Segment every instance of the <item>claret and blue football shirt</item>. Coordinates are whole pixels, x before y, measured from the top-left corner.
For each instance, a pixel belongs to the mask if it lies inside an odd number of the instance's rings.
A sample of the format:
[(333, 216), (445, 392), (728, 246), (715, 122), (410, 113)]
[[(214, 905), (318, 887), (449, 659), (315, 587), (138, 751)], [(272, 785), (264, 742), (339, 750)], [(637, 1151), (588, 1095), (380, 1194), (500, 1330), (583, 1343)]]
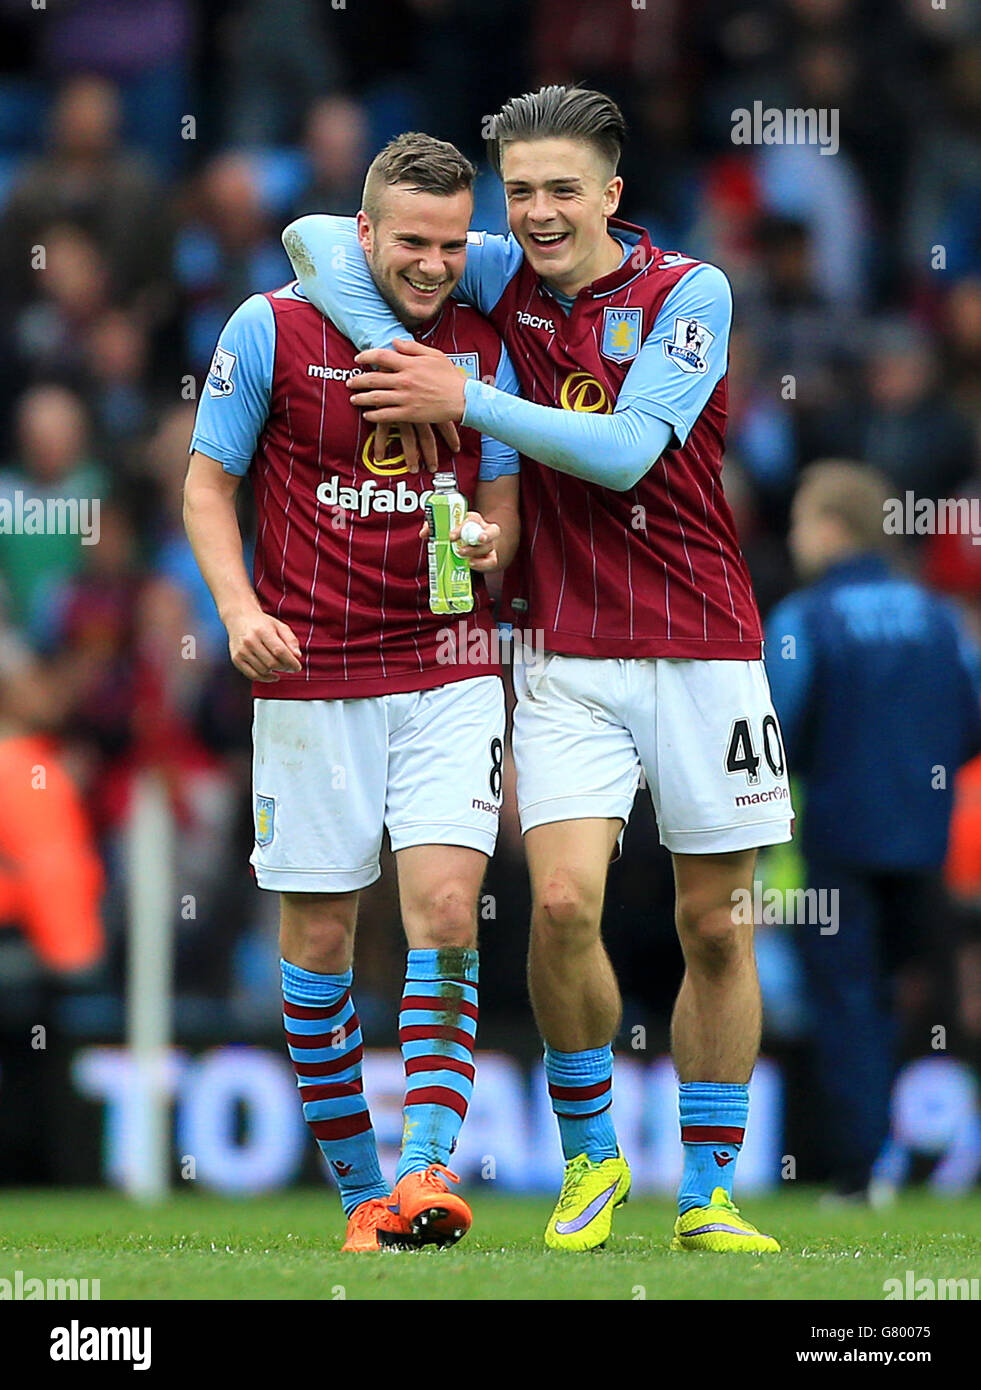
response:
[[(422, 689), (474, 676), (474, 651), (492, 654), (490, 602), (482, 574), (473, 572), (474, 612), (454, 616), (453, 643), (447, 642), (447, 618), (430, 612), (426, 542), (419, 535), (431, 479), (426, 470), (411, 475), (395, 434), (379, 458), (374, 428), (351, 403), (346, 381), (358, 372), (353, 344), (309, 302), (296, 282), (249, 298), (233, 313), (220, 336), (199, 405), (190, 447), (220, 462), (227, 472), (251, 477), (257, 509), (254, 584), (262, 609), (290, 625), (300, 644), (303, 670), (281, 674), (276, 684), (254, 684), (254, 693), (263, 698), (356, 698)], [(518, 389), (516, 378), (498, 333), (478, 312), (451, 299), (418, 339), (447, 352), (465, 374), (495, 380), (505, 391)], [(455, 472), (459, 489), (472, 503), (479, 481), (518, 471), (515, 450), (461, 427), (461, 449), (452, 459), (440, 440), (441, 466)], [(500, 669), (489, 659), (479, 674)]]
[[(543, 630), (546, 649), (577, 656), (759, 659), (763, 634), (752, 588), (721, 482), (726, 416), (726, 371), (732, 304), (728, 281), (719, 269), (678, 253), (656, 249), (642, 229), (612, 218), (608, 229), (626, 250), (620, 266), (563, 303), (528, 265), (515, 238), (471, 233), (466, 272), (457, 291), (489, 317), (507, 345), (525, 400), (508, 400), (479, 382), (467, 382), (465, 422), (497, 434), (528, 456), (521, 475), (522, 537), (517, 559), (504, 579), (513, 621)], [(318, 215), (301, 219), (289, 229), (300, 232), (312, 271), (300, 275), (311, 300), (347, 330), (359, 347), (386, 345), (404, 333), (371, 282), (351, 220)], [(607, 486), (562, 470), (561, 454), (582, 468), (592, 462), (614, 485)]]

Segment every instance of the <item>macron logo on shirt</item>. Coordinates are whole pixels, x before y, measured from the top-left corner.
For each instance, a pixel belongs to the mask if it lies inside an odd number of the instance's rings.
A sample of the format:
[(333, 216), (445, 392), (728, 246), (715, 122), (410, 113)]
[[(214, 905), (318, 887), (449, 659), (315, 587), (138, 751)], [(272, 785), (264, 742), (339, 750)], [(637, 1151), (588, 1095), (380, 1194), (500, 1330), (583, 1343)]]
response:
[(348, 369), (332, 368), (315, 364), (308, 364), (307, 371), (307, 376), (328, 380), (345, 381), (354, 376), (360, 374), (360, 368)]
[(555, 325), (553, 320), (535, 316), (527, 312), (518, 310), (516, 313), (516, 318), (518, 323), (523, 326), (535, 329), (543, 329), (551, 333), (555, 333)]

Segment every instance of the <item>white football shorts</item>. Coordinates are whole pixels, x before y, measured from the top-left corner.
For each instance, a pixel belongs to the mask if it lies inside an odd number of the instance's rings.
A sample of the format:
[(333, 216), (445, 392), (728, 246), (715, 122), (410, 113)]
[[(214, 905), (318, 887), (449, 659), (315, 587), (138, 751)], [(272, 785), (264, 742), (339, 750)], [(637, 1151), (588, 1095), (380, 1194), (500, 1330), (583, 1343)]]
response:
[(292, 892), (350, 892), (366, 887), (380, 877), (379, 857), (385, 826), (394, 851), (422, 844), (460, 845), (493, 854), (500, 815), (505, 710), (502, 680), (487, 674), (420, 691), (345, 700), (255, 699), (253, 730), (253, 777), (255, 844), (251, 859), (260, 888)]
[(514, 664), (516, 699), (513, 735), (519, 816), (523, 833), (541, 824), (583, 818), (621, 818), (626, 825), (642, 776), (651, 792), (661, 843), (674, 853), (723, 853), (783, 842), (791, 838), (792, 809), (782, 739), (762, 661), (588, 658), (549, 653), (535, 666)]

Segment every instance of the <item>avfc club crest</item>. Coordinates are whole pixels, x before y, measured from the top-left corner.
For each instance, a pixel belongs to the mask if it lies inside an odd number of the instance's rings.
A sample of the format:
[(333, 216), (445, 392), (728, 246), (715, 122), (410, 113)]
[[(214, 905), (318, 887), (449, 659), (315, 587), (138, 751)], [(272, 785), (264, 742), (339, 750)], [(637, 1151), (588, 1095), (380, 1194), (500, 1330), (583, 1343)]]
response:
[(447, 354), (450, 361), (470, 379), (479, 379), (479, 361), (477, 352), (469, 353), (451, 353)]
[(706, 355), (715, 335), (695, 319), (675, 318), (674, 341), (664, 341), (665, 354), (671, 359), (685, 372), (701, 374), (707, 370)]
[(255, 802), (255, 835), (257, 847), (266, 847), (272, 842), (274, 835), (275, 809), (275, 798), (260, 795), (256, 795)]
[(628, 361), (636, 356), (641, 346), (643, 311), (638, 308), (608, 308), (604, 308), (604, 315), (600, 351), (603, 356), (618, 362)]
[(228, 397), (235, 391), (235, 384), (231, 378), (237, 361), (237, 355), (217, 346), (207, 377), (207, 390), (212, 397)]

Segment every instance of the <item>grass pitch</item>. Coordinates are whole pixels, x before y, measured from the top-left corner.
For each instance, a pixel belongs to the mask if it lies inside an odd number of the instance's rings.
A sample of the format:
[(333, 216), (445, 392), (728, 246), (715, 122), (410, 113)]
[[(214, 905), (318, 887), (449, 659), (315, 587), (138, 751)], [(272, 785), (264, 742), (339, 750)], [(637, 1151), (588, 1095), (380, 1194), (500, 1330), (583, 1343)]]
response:
[(310, 1190), (254, 1199), (229, 1200), (202, 1193), (182, 1193), (157, 1209), (143, 1211), (113, 1193), (82, 1191), (8, 1191), (0, 1193), (0, 1278), (12, 1279), (19, 1268), (25, 1278), (99, 1278), (102, 1299), (354, 1299), (401, 1300), (862, 1299), (882, 1301), (884, 1280), (913, 1271), (917, 1277), (977, 1277), (981, 1269), (981, 1194), (955, 1201), (914, 1193), (886, 1211), (822, 1209), (815, 1191), (806, 1189), (744, 1202), (749, 1219), (782, 1240), (783, 1254), (763, 1257), (673, 1254), (667, 1249), (674, 1212), (670, 1202), (638, 1199), (619, 1210), (607, 1250), (583, 1256), (545, 1252), (541, 1238), (550, 1210), (549, 1200), (470, 1194), (475, 1214), (474, 1230), (452, 1249), (356, 1256), (339, 1254), (344, 1224), (332, 1193)]

